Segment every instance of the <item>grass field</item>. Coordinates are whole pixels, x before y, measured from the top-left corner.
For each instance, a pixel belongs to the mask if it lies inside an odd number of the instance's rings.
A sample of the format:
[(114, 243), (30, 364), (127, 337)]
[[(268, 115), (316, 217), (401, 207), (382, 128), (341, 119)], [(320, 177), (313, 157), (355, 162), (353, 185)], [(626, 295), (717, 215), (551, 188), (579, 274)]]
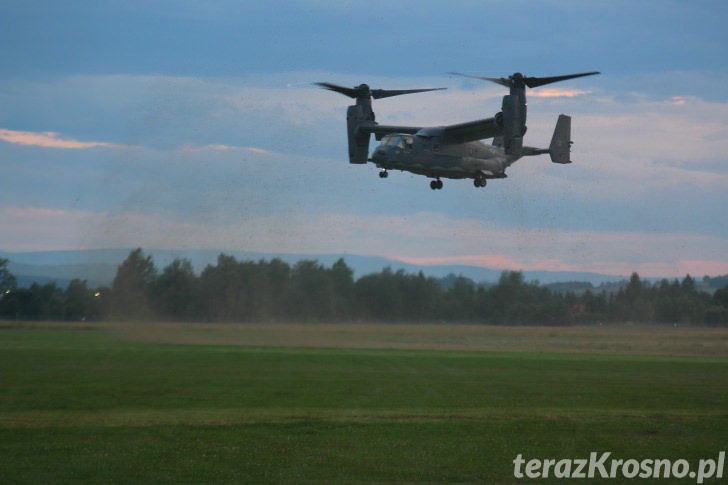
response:
[[(514, 328), (432, 325), (353, 325), (7, 324), (0, 327), (0, 483), (476, 483), (559, 482), (514, 478), (513, 458), (589, 458), (590, 452), (608, 452), (620, 459), (684, 459), (694, 466), (728, 448), (728, 330), (645, 327)], [(682, 483), (686, 480), (656, 480), (660, 483)]]

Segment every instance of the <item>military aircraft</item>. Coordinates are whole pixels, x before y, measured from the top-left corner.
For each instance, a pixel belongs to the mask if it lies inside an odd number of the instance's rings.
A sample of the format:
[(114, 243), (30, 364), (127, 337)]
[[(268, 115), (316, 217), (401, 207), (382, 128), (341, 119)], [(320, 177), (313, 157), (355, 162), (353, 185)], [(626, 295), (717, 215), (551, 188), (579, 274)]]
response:
[[(527, 114), (526, 89), (575, 78), (599, 74), (599, 71), (550, 77), (527, 77), (518, 72), (506, 78), (493, 78), (451, 73), (496, 83), (509, 88), (510, 93), (503, 98), (501, 111), (492, 117), (453, 125), (429, 127), (382, 125), (376, 122), (371, 100), (401, 95), (446, 89), (442, 88), (399, 90), (372, 89), (365, 84), (350, 88), (322, 82), (314, 84), (357, 100), (356, 104), (347, 108), (347, 122), (349, 158), (351, 164), (365, 164), (372, 161), (380, 170), (379, 177), (387, 178), (390, 170), (406, 171), (431, 178), (430, 188), (434, 190), (443, 189), (442, 178), (457, 179), (473, 179), (475, 187), (485, 187), (488, 179), (506, 178), (505, 169), (524, 156), (549, 154), (553, 163), (570, 164), (571, 130), (571, 117), (559, 115), (549, 149), (523, 146)], [(372, 133), (380, 143), (369, 158), (369, 144)], [(479, 140), (494, 138), (490, 146)]]

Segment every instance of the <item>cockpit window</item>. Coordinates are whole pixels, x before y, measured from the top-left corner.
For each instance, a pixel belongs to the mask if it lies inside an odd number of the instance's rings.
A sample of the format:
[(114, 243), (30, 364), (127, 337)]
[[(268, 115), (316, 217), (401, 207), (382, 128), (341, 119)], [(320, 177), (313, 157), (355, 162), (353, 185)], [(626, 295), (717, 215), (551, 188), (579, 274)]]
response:
[(387, 135), (382, 138), (381, 145), (384, 146), (391, 145), (403, 149), (405, 148), (405, 141), (403, 137), (399, 135)]

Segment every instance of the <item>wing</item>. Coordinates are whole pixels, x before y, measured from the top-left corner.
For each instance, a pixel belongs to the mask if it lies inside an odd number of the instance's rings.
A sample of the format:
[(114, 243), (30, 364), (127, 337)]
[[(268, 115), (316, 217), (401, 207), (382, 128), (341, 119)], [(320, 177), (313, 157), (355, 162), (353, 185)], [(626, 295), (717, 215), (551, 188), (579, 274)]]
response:
[(356, 128), (360, 132), (374, 134), (377, 140), (381, 140), (382, 136), (392, 133), (415, 134), (427, 137), (441, 137), (450, 142), (457, 143), (461, 143), (490, 138), (497, 136), (502, 135), (502, 129), (496, 122), (495, 117), (478, 120), (452, 125), (427, 128), (407, 126), (380, 125), (376, 122), (362, 123)]
[(363, 133), (374, 134), (376, 139), (377, 140), (381, 140), (383, 136), (393, 133), (406, 134), (415, 134), (421, 130), (421, 127), (385, 125), (381, 125), (375, 122), (371, 122), (367, 123), (362, 123), (357, 127), (357, 131)]
[(458, 124), (441, 127), (442, 135), (449, 141), (457, 143), (462, 143), (495, 137), (502, 134), (502, 128), (497, 125), (495, 117), (491, 118), (483, 119)]

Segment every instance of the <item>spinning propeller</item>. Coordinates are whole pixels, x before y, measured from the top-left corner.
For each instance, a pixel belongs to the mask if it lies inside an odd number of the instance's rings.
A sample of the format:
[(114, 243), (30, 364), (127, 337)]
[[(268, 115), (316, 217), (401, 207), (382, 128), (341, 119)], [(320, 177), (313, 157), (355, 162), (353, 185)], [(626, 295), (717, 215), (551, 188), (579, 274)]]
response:
[(534, 88), (545, 85), (570, 79), (600, 74), (600, 72), (590, 72), (558, 76), (548, 77), (527, 77), (520, 73), (515, 73), (507, 78), (498, 78), (484, 77), (466, 74), (452, 72), (448, 74), (473, 78), (493, 82), (509, 88), (522, 88), (526, 86), (530, 88)]
[(366, 98), (372, 97), (370, 98), (378, 99), (408, 94), (440, 90), (447, 89), (445, 88), (414, 89), (410, 90), (392, 90), (372, 89), (366, 84), (362, 84), (353, 88), (344, 87), (333, 84), (320, 82), (322, 83), (313, 83), (325, 89), (340, 93), (353, 99)]

